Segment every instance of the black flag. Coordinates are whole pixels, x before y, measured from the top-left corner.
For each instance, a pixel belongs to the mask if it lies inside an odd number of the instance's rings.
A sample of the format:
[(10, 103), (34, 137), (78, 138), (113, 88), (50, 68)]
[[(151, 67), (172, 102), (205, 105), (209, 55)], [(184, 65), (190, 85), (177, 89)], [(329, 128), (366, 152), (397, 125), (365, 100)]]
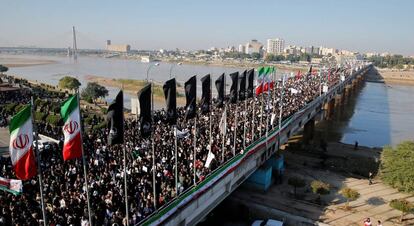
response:
[(124, 142), (124, 124), (123, 103), (123, 92), (124, 91), (120, 90), (115, 99), (113, 103), (109, 105), (107, 116), (108, 126), (109, 130), (110, 129), (108, 137), (108, 144), (110, 145), (121, 144)]
[(185, 86), (186, 106), (186, 119), (190, 119), (194, 117), (196, 114), (196, 76), (192, 76), (186, 83), (185, 81)]
[(204, 114), (209, 112), (210, 110), (211, 92), (211, 81), (210, 74), (209, 74), (201, 78), (202, 88), (201, 108), (202, 113)]
[(253, 97), (254, 87), (254, 69), (252, 69), (247, 72), (248, 82), (247, 94), (247, 98), (249, 98)]
[(224, 102), (225, 94), (225, 81), (224, 72), (215, 82), (216, 87), (218, 94), (217, 98), (218, 102), (218, 107), (222, 107)]
[(230, 76), (232, 80), (232, 84), (230, 90), (230, 102), (232, 103), (236, 103), (238, 98), (238, 81), (239, 73), (237, 72), (233, 72), (235, 73), (231, 73)]
[(244, 100), (246, 96), (246, 75), (247, 71), (245, 70), (239, 77), (239, 100)]
[(138, 93), (139, 104), (140, 108), (140, 117), (139, 115), (140, 127), (141, 135), (142, 137), (146, 137), (150, 135), (151, 133), (152, 120), (151, 113), (151, 84), (148, 84), (142, 88)]
[(309, 69), (308, 74), (311, 74), (312, 72), (312, 64)]
[(176, 82), (174, 77), (173, 79), (167, 80), (163, 86), (163, 89), (166, 102), (167, 120), (170, 124), (175, 124), (177, 120), (176, 100)]

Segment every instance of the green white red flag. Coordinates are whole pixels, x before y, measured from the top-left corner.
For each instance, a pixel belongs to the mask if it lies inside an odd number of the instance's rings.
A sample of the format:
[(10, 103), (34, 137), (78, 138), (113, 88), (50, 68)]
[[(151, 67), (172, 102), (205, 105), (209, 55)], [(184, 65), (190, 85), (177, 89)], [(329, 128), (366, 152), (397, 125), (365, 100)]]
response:
[(74, 95), (64, 102), (61, 108), (61, 116), (64, 122), (63, 129), (64, 136), (63, 157), (64, 161), (68, 160), (82, 157), (82, 148), (81, 129), (80, 116), (79, 105), (77, 95)]
[(27, 105), (11, 119), (9, 128), (10, 134), (10, 140), (9, 147), (10, 155), (14, 171), (15, 171), (16, 177), (22, 180), (27, 180), (31, 178), (36, 175), (37, 171), (35, 157), (32, 146), (33, 142), (33, 129), (31, 109), (31, 105)]
[(15, 195), (18, 195), (22, 193), (23, 186), (22, 185), (22, 181), (20, 180), (11, 179), (7, 179), (2, 177), (0, 177), (0, 190), (2, 190), (10, 192)]

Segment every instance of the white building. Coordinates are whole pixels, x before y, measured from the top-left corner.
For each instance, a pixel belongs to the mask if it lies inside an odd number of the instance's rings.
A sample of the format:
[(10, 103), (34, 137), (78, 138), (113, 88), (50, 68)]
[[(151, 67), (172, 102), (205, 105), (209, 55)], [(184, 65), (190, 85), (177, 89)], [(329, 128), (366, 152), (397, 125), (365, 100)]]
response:
[(275, 39), (268, 39), (267, 42), (267, 53), (272, 54), (278, 55), (282, 54), (284, 50), (285, 42), (283, 39), (277, 38)]
[(240, 44), (238, 48), (238, 52), (243, 53), (247, 52), (246, 51), (245, 45), (241, 44)]
[(263, 49), (263, 47), (262, 43), (261, 43), (256, 40), (252, 40), (246, 44), (245, 49), (245, 53), (248, 54), (257, 53), (261, 54)]
[(320, 50), (320, 55), (326, 56), (330, 54), (330, 55), (334, 55), (337, 51), (336, 49), (332, 48), (320, 47), (319, 52)]

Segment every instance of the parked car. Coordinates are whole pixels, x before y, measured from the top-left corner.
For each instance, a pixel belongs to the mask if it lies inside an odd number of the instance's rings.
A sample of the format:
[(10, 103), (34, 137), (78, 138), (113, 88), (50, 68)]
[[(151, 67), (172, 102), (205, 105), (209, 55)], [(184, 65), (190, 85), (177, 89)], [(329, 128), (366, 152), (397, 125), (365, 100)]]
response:
[(257, 220), (253, 222), (252, 226), (282, 226), (285, 224), (281, 221), (270, 219), (266, 219), (268, 220)]

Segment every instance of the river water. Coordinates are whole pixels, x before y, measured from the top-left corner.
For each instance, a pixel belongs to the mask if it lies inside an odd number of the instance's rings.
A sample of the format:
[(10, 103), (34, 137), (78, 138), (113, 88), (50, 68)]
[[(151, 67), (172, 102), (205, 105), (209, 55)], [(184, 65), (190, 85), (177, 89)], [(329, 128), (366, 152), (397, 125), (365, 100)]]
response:
[(399, 85), (369, 82), (363, 82), (358, 88), (353, 91), (349, 97), (345, 99), (345, 104), (336, 109), (333, 117), (316, 125), (316, 131), (329, 141), (353, 144), (357, 141), (360, 145), (372, 147), (381, 147), (388, 144), (395, 145), (406, 140), (414, 140), (414, 86)]
[[(394, 145), (404, 140), (414, 139), (414, 86), (410, 86), (364, 82), (346, 99), (345, 104), (335, 111), (335, 115), (329, 121), (323, 121), (316, 126), (316, 130), (328, 141), (350, 143), (357, 141), (361, 145), (373, 147), (379, 147), (388, 144)], [(77, 63), (67, 57), (49, 56), (15, 55), (0, 55), (0, 57), (27, 58), (50, 60), (56, 61), (56, 63), (44, 65), (10, 68), (8, 73), (41, 82), (56, 85), (61, 77), (65, 75), (71, 75), (77, 77), (84, 86), (87, 82), (84, 76), (91, 75), (113, 78), (145, 79), (149, 64), (132, 60), (90, 57), (79, 57)], [(206, 74), (211, 74), (214, 80), (223, 73), (229, 74), (235, 71), (241, 71), (246, 68), (236, 68), (201, 65), (182, 65), (173, 67), (173, 76), (176, 75), (177, 81), (182, 84), (191, 76), (198, 75), (198, 80)], [(169, 72), (172, 64), (161, 62), (158, 67), (151, 67), (150, 78), (161, 83), (169, 79)], [(107, 99), (111, 101), (117, 92), (117, 88), (107, 87), (111, 93)], [(127, 107), (130, 103), (130, 96), (126, 94), (125, 101)]]

